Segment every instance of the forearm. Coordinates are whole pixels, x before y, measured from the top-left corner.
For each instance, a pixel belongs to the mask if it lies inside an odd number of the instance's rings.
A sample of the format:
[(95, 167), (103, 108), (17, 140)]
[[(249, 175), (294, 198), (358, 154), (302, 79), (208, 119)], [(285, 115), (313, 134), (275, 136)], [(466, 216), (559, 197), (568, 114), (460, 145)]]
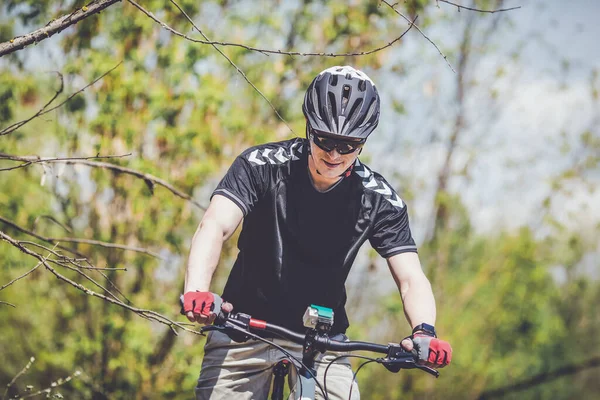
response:
[(435, 325), (436, 317), (436, 309), (435, 300), (430, 283), (424, 275), (421, 277), (414, 277), (408, 281), (403, 282), (400, 286), (400, 291), (404, 306), (404, 312), (407, 320), (412, 328), (422, 323), (426, 323), (431, 325)]
[(184, 292), (193, 291), (209, 291), (212, 278), (218, 264), (223, 243), (225, 239), (222, 230), (215, 224), (208, 221), (202, 221), (193, 237), (185, 275), (185, 279)]
[(399, 290), (403, 303), (405, 316), (412, 328), (422, 323), (426, 323), (431, 325), (435, 325), (436, 315), (436, 310), (435, 301), (431, 285), (429, 281), (423, 272), (417, 253), (401, 253), (388, 259), (388, 265)]

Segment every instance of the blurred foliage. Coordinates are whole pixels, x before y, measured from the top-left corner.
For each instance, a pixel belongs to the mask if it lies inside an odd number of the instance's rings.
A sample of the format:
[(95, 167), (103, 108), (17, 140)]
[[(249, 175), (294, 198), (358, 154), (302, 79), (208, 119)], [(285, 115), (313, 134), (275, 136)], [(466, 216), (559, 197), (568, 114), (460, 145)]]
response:
[[(59, 85), (56, 74), (42, 72), (28, 61), (28, 52), (38, 51), (41, 59), (57, 49), (62, 56), (65, 91), (55, 104), (123, 61), (119, 67), (65, 105), (0, 139), (0, 151), (7, 154), (74, 157), (133, 154), (110, 162), (163, 178), (206, 206), (211, 190), (234, 157), (249, 145), (304, 135), (304, 121), (301, 110), (303, 90), (318, 71), (329, 65), (351, 63), (370, 72), (386, 62), (387, 53), (333, 59), (265, 56), (237, 47), (220, 47), (267, 97), (294, 130), (293, 134), (274, 114), (273, 110), (213, 48), (172, 36), (125, 1), (38, 45), (3, 59), (0, 72), (0, 128), (30, 117), (52, 97)], [(371, 365), (358, 374), (364, 399), (477, 398), (482, 392), (592, 356), (590, 349), (599, 349), (599, 320), (593, 306), (600, 301), (599, 284), (576, 272), (591, 245), (585, 233), (569, 234), (555, 221), (556, 232), (542, 240), (529, 229), (487, 237), (475, 233), (460, 198), (441, 192), (436, 201), (452, 204), (445, 228), (420, 250), (437, 296), (440, 333), (454, 345), (455, 360), (438, 381), (411, 372), (393, 375)], [(5, 385), (35, 356), (36, 361), (11, 389), (11, 395), (31, 384), (37, 391), (80, 370), (81, 374), (57, 390), (72, 399), (190, 398), (202, 359), (202, 339), (188, 333), (176, 337), (167, 327), (138, 318), (135, 314), (84, 294), (40, 268), (30, 275), (0, 292), (0, 298), (17, 306), (0, 305), (2, 323), (0, 381)], [(89, 274), (106, 288), (116, 284), (133, 306), (154, 310), (181, 321), (177, 304), (188, 246), (203, 212), (159, 186), (152, 189), (132, 176), (76, 165), (40, 164), (0, 173), (0, 216), (46, 237), (80, 237), (146, 248), (161, 254), (163, 261), (143, 254), (82, 244), (61, 243), (86, 255), (97, 266), (128, 269)], [(177, 2), (211, 39), (268, 48), (304, 51), (350, 52), (375, 48), (394, 39), (388, 32), (401, 32), (407, 25), (378, 1), (335, 3), (313, 1), (279, 2), (258, 9), (250, 1), (184, 1)], [(17, 25), (36, 27), (85, 4), (81, 1), (10, 1), (0, 4), (0, 13), (11, 17), (0, 22), (0, 40), (14, 36)], [(370, 340), (396, 340), (406, 334), (406, 323), (398, 318), (403, 308), (397, 296), (389, 296), (383, 303), (384, 312), (353, 323), (353, 335)], [(558, 380), (531, 389), (528, 398), (583, 398), (600, 390), (591, 370), (564, 379), (577, 381), (572, 386)], [(34, 267), (36, 261), (4, 242), (0, 254), (0, 284), (4, 284)], [(596, 136), (583, 133), (580, 141), (587, 160), (557, 180), (557, 186), (597, 168)], [(142, 5), (180, 31), (194, 35), (187, 21), (172, 4), (153, 0)], [(396, 6), (409, 15), (420, 14), (420, 24), (434, 24), (427, 11), (433, 2), (417, 0)], [(236, 254), (235, 239), (226, 243), (214, 289), (218, 291)], [(33, 239), (0, 223), (0, 229), (20, 241)], [(60, 271), (71, 279), (92, 288), (93, 284), (73, 271)], [(553, 280), (553, 270), (565, 271), (565, 280)], [(410, 113), (402, 102), (396, 102), (396, 113)], [(69, 231), (43, 217), (51, 215)], [(16, 163), (2, 161), (0, 169)], [(402, 64), (393, 68), (406, 74)], [(372, 325), (385, 333), (365, 328)]]

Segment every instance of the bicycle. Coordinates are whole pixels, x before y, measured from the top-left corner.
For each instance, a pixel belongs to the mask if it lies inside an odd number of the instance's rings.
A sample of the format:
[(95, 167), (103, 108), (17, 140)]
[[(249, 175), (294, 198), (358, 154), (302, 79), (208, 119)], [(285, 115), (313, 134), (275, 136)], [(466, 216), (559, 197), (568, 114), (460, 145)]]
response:
[[(247, 314), (222, 312), (218, 315), (213, 324), (201, 328), (202, 333), (213, 330), (217, 330), (235, 335), (241, 340), (256, 339), (272, 345), (284, 353), (289, 359), (294, 361), (298, 366), (287, 360), (280, 361), (273, 368), (274, 377), (271, 400), (282, 400), (284, 391), (284, 379), (292, 365), (297, 369), (299, 380), (299, 390), (293, 391), (294, 400), (314, 400), (317, 386), (325, 399), (328, 399), (326, 378), (329, 366), (339, 359), (345, 357), (355, 357), (367, 359), (357, 370), (354, 374), (354, 380), (362, 367), (370, 362), (376, 362), (383, 365), (390, 371), (396, 373), (403, 369), (420, 369), (438, 378), (439, 374), (437, 370), (418, 364), (416, 352), (409, 352), (403, 349), (400, 344), (392, 343), (385, 345), (375, 343), (359, 341), (339, 341), (331, 339), (328, 334), (333, 324), (333, 312), (330, 308), (312, 305), (307, 308), (303, 318), (304, 326), (308, 328), (304, 335), (292, 331), (286, 328), (261, 320), (256, 319)], [(318, 354), (328, 351), (344, 352), (363, 351), (368, 351), (387, 355), (382, 358), (372, 358), (348, 354), (338, 357), (331, 361), (325, 371), (323, 379), (323, 388), (317, 380), (314, 365), (315, 359)], [(299, 344), (303, 344), (302, 360), (298, 359), (283, 348), (263, 337), (265, 333), (278, 336)], [(352, 386), (348, 397), (352, 397)]]

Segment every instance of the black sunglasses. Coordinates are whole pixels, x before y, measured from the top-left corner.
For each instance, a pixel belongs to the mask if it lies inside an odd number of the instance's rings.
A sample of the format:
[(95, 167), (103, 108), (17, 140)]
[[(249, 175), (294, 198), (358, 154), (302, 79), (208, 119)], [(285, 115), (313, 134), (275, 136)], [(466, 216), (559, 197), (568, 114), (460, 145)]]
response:
[(313, 141), (319, 148), (327, 152), (329, 152), (335, 149), (341, 155), (346, 155), (356, 151), (364, 146), (365, 140), (357, 141), (350, 141), (335, 139), (318, 134), (313, 128), (309, 128), (310, 133)]

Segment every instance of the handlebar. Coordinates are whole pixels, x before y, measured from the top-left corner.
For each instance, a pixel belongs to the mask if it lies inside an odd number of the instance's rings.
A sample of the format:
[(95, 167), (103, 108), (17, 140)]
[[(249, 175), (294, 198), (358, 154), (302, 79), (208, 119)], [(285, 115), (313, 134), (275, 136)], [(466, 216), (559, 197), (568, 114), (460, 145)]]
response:
[(401, 369), (420, 369), (438, 378), (439, 374), (437, 370), (418, 364), (416, 352), (410, 352), (403, 349), (400, 344), (392, 343), (385, 345), (360, 341), (339, 341), (331, 339), (326, 332), (310, 329), (303, 335), (277, 325), (253, 318), (249, 314), (239, 313), (231, 313), (221, 312), (215, 320), (214, 324), (200, 328), (202, 333), (213, 330), (231, 330), (246, 332), (252, 334), (270, 333), (289, 340), (295, 343), (303, 345), (303, 361), (309, 363), (311, 367), (315, 357), (318, 352), (332, 351), (341, 352), (368, 351), (387, 355), (385, 357), (376, 359), (377, 362), (382, 364), (392, 372), (397, 372)]

